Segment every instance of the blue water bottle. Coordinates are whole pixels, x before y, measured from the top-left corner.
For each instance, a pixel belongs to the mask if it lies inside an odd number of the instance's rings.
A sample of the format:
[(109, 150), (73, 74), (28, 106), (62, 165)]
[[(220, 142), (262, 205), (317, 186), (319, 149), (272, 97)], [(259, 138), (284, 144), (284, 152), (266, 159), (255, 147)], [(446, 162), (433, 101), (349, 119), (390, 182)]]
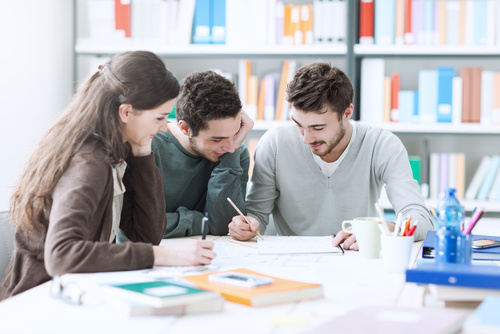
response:
[(470, 235), (463, 235), (461, 229), (462, 223), (465, 216), (464, 210), (455, 195), (456, 188), (446, 188), (444, 196), (439, 203), (436, 209), (436, 216), (438, 224), (438, 228), (436, 232), (436, 245), (435, 258), (437, 263), (470, 263), (472, 250), (470, 240)]

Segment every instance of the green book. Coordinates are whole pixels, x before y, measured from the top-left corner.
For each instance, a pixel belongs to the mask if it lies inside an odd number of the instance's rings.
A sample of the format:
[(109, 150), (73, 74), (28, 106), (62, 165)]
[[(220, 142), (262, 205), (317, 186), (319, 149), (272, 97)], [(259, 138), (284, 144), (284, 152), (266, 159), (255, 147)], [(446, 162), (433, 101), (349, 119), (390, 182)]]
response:
[(421, 182), (421, 157), (419, 156), (409, 156), (409, 160), (413, 175), (413, 178), (417, 181), (420, 186)]
[(116, 297), (120, 297), (130, 302), (137, 303), (154, 307), (161, 307), (191, 304), (215, 299), (221, 296), (216, 292), (208, 291), (188, 286), (162, 281), (145, 282), (122, 284), (104, 284), (105, 290)]

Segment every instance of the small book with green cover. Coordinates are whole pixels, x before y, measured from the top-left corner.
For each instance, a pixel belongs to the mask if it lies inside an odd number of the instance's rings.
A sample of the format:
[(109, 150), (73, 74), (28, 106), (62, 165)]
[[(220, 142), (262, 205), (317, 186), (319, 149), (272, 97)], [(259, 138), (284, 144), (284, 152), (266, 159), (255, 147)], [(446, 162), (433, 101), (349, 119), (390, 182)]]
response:
[(123, 284), (106, 284), (102, 287), (108, 292), (116, 297), (121, 297), (128, 301), (156, 307), (163, 307), (179, 305), (192, 304), (198, 302), (203, 302), (220, 298), (220, 295), (216, 292), (204, 290), (194, 287), (163, 281), (150, 281), (148, 282), (143, 282)]

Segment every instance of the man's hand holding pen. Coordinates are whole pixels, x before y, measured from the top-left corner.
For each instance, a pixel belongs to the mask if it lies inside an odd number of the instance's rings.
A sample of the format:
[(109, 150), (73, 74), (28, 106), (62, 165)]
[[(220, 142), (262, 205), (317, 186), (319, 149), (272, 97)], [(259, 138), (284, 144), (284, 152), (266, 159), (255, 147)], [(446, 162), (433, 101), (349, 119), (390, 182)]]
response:
[(232, 238), (236, 240), (243, 241), (248, 240), (254, 238), (257, 234), (258, 229), (260, 224), (255, 218), (248, 216), (244, 217), (250, 222), (250, 224), (242, 217), (240, 215), (234, 216), (231, 222), (228, 226), (229, 228), (229, 232)]

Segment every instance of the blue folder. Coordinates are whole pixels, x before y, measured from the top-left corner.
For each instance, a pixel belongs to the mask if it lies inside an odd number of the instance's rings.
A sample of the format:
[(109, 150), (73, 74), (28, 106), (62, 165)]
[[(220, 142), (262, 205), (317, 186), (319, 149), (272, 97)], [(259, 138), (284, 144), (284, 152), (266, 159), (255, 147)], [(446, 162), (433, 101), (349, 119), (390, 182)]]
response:
[(424, 263), (406, 271), (406, 282), (410, 282), (428, 284), (434, 284), (452, 286), (476, 288), (489, 289), (500, 289), (500, 266), (461, 264)]

